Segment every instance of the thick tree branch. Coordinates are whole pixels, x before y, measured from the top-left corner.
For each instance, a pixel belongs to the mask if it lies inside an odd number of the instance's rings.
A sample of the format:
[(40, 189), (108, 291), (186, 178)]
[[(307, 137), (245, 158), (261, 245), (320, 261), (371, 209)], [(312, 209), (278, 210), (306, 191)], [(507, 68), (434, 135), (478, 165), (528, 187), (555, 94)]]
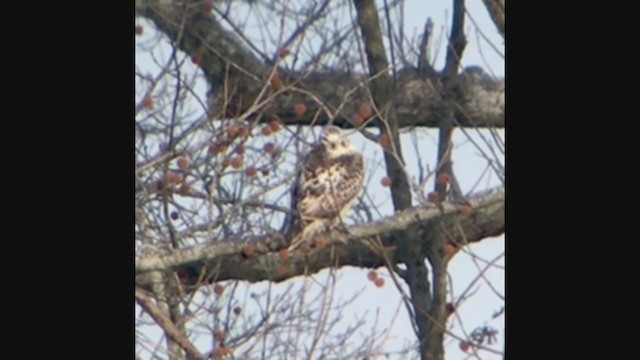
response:
[(483, 0), (484, 3), (489, 13), (489, 14), (503, 39), (505, 38), (505, 0)]
[[(280, 282), (300, 275), (316, 273), (337, 263), (339, 267), (346, 265), (371, 268), (385, 266), (385, 260), (369, 246), (369, 239), (380, 237), (388, 258), (396, 262), (402, 262), (402, 257), (397, 246), (398, 240), (404, 234), (414, 234), (418, 240), (417, 251), (426, 256), (434, 237), (431, 229), (436, 225), (445, 230), (449, 240), (461, 244), (467, 242), (476, 242), (488, 237), (497, 236), (504, 232), (504, 189), (500, 188), (485, 195), (472, 197), (469, 201), (474, 211), (469, 215), (463, 215), (458, 205), (444, 203), (442, 212), (436, 208), (414, 208), (405, 210), (394, 215), (371, 223), (349, 227), (347, 235), (340, 233), (332, 233), (327, 243), (336, 246), (312, 250), (308, 255), (297, 251), (286, 261), (281, 260), (277, 253), (270, 251), (266, 244), (271, 241), (272, 237), (233, 239), (226, 241), (175, 250), (162, 251), (156, 248), (137, 257), (135, 264), (137, 285), (148, 288), (153, 281), (149, 275), (156, 271), (173, 270), (184, 276), (199, 275), (201, 270), (207, 269), (207, 276), (217, 281), (234, 279), (255, 282), (266, 280)], [(245, 243), (255, 244), (255, 254), (245, 259), (241, 254)], [(283, 266), (287, 273), (275, 273), (276, 266)], [(348, 241), (349, 246), (342, 245), (341, 241)]]
[[(212, 114), (235, 114), (247, 111), (267, 81), (272, 65), (268, 64), (245, 47), (239, 38), (221, 26), (214, 16), (197, 11), (192, 3), (189, 8), (176, 5), (174, 1), (149, 0), (136, 0), (136, 13), (150, 20), (173, 41), (177, 40), (183, 17), (188, 16), (177, 47), (189, 55), (197, 55), (198, 64), (207, 77), (213, 94), (210, 104)], [(280, 71), (286, 86), (291, 84), (300, 91), (288, 91), (289, 95), (282, 94), (260, 111), (269, 115), (278, 115), (285, 125), (301, 124), (310, 125), (321, 106), (306, 94), (313, 93), (325, 107), (334, 111), (341, 109), (335, 115), (335, 124), (344, 127), (350, 127), (350, 118), (357, 111), (358, 103), (369, 99), (361, 75), (336, 69), (331, 71), (314, 71), (301, 80), (299, 74)], [(487, 76), (470, 77), (460, 73), (456, 78), (457, 88), (455, 101), (460, 105), (456, 110), (456, 117), (460, 120), (455, 126), (474, 127), (505, 127), (505, 91), (504, 80), (493, 80)], [(441, 96), (435, 89), (432, 76), (420, 75), (416, 69), (406, 68), (398, 71), (398, 80), (391, 88), (395, 96), (394, 107), (398, 128), (419, 126), (438, 127), (440, 115), (437, 105)], [(304, 103), (308, 110), (301, 118), (294, 115), (293, 106), (297, 103)], [(330, 119), (324, 112), (320, 112), (314, 123), (320, 125), (326, 124)], [(252, 118), (260, 121), (270, 121), (270, 116), (256, 116)], [(351, 91), (353, 96), (341, 107), (342, 103)], [(378, 126), (370, 122), (367, 126)]]
[(399, 211), (411, 207), (411, 195), (407, 177), (404, 171), (404, 163), (400, 143), (398, 124), (393, 106), (392, 81), (389, 72), (389, 68), (384, 46), (375, 1), (371, 0), (354, 0), (357, 13), (358, 23), (363, 36), (363, 41), (369, 69), (369, 74), (373, 79), (371, 83), (371, 90), (372, 96), (378, 108), (382, 113), (383, 119), (377, 123), (381, 134), (388, 136), (392, 143), (390, 149), (384, 153), (387, 175), (391, 180), (391, 195), (395, 211)]

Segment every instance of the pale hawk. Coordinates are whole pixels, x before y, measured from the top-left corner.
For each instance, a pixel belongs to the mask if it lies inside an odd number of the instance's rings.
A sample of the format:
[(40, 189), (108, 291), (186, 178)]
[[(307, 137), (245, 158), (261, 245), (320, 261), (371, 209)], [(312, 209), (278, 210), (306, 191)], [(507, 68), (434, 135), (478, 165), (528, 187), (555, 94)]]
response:
[(340, 128), (330, 125), (324, 128), (320, 139), (302, 160), (292, 191), (292, 209), (295, 215), (294, 228), (294, 236), (289, 248), (291, 250), (310, 240), (316, 235), (334, 225), (343, 218), (352, 205), (363, 186), (364, 174), (364, 163), (362, 155), (341, 133)]

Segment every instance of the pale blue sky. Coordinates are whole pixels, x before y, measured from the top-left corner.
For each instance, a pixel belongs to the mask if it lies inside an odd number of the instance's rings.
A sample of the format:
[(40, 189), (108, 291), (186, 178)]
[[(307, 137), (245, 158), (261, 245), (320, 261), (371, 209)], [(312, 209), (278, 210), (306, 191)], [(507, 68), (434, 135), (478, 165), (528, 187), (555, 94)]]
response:
[[(336, 286), (336, 294), (346, 298), (355, 291), (362, 289), (363, 293), (356, 302), (343, 311), (345, 328), (350, 318), (367, 311), (374, 315), (379, 308), (378, 327), (390, 324), (392, 317), (397, 316), (390, 331), (390, 336), (384, 349), (391, 351), (416, 340), (405, 308), (397, 310), (400, 300), (397, 290), (386, 275), (387, 284), (382, 288), (377, 288), (366, 280), (367, 269), (341, 268)], [(466, 32), (468, 43), (462, 62), (462, 66), (479, 65), (490, 74), (500, 77), (504, 76), (504, 49), (503, 42), (490, 19), (481, 0), (467, 0), (467, 9), (479, 28), (470, 19), (466, 18)], [(458, 314), (468, 334), (477, 326), (490, 325), (499, 330), (498, 343), (490, 346), (500, 352), (503, 348), (504, 314), (493, 321), (490, 316), (505, 304), (484, 280), (480, 280), (473, 287), (475, 294), (458, 309)], [(456, 130), (454, 137), (455, 150), (453, 154), (454, 169), (463, 190), (467, 191), (481, 178), (478, 191), (499, 185), (501, 181), (490, 171), (485, 171), (488, 163), (461, 131)], [(435, 66), (439, 70), (444, 62), (446, 37), (440, 37), (443, 26), (447, 30), (451, 12), (451, 1), (434, 1), (406, 0), (405, 29), (407, 36), (420, 35), (427, 17), (431, 17), (434, 23), (434, 46), (442, 38)], [(381, 186), (379, 180), (384, 174), (382, 167), (374, 165), (383, 162), (379, 147), (355, 133), (351, 138), (358, 148), (362, 149), (370, 169), (374, 169), (368, 191), (376, 197), (375, 202), (384, 216), (393, 212), (387, 188)], [(451, 289), (456, 297), (464, 291), (479, 273), (478, 266), (483, 267), (483, 262), (474, 263), (468, 254), (460, 253), (448, 265), (452, 280)], [(136, 38), (136, 67), (155, 75), (158, 70), (151, 57), (142, 47), (158, 36), (146, 21), (137, 18), (137, 23), (144, 25), (144, 35)], [(418, 129), (419, 153), (423, 162), (434, 168), (437, 142), (437, 131), (433, 129)], [(488, 261), (504, 253), (504, 237), (498, 237), (468, 246), (464, 250)], [(492, 267), (484, 273), (484, 278), (504, 297), (504, 256), (496, 262), (497, 267)], [(403, 136), (403, 151), (411, 176), (417, 176), (417, 157), (409, 135)], [(459, 350), (457, 341), (449, 339), (445, 342), (447, 360), (468, 359), (468, 355)], [(170, 49), (164, 41), (160, 46), (154, 48), (155, 56), (165, 61), (170, 53)], [(261, 292), (267, 286), (263, 282), (241, 287), (241, 291)], [(475, 143), (483, 144), (480, 134), (492, 138), (485, 129), (480, 132), (468, 130)], [(452, 332), (462, 337), (461, 324), (452, 318), (448, 321)], [(195, 342), (205, 352), (211, 348), (211, 339), (203, 337)], [(200, 79), (193, 90), (203, 98), (206, 91), (206, 84)], [(503, 357), (484, 351), (479, 351), (480, 359), (500, 359)], [(161, 332), (157, 329), (145, 328), (144, 333), (156, 340)], [(321, 283), (326, 278), (327, 270), (313, 276)], [(187, 61), (185, 70), (198, 74), (198, 70)], [(274, 286), (276, 292), (287, 287), (290, 281)], [(487, 37), (502, 54), (497, 53), (483, 38)], [(499, 130), (498, 134), (504, 140), (504, 130)], [(252, 33), (253, 38), (259, 38), (261, 33)], [(387, 271), (379, 268), (379, 273), (387, 275)], [(504, 157), (499, 155), (499, 161), (504, 164)], [(199, 111), (194, 101), (192, 108)]]

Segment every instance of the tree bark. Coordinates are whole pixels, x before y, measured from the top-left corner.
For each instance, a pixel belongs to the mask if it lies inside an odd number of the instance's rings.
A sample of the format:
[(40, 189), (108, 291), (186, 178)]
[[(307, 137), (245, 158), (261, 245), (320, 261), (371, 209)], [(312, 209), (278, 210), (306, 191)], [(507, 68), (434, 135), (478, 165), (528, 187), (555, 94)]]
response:
[[(248, 111), (268, 80), (273, 66), (259, 58), (245, 46), (239, 38), (222, 27), (215, 16), (177, 6), (174, 1), (148, 0), (136, 0), (136, 13), (150, 20), (184, 52), (199, 57), (198, 66), (203, 70), (211, 87), (210, 114), (237, 115)], [(335, 117), (334, 124), (345, 128), (352, 127), (350, 120), (360, 104), (368, 100), (366, 76), (341, 69), (314, 71), (304, 75), (279, 69), (280, 75), (286, 85), (291, 85), (287, 95), (282, 91), (257, 112), (250, 114), (249, 119), (261, 122), (269, 122), (272, 115), (277, 115), (285, 125), (325, 125), (330, 119), (322, 108), (330, 110)], [(456, 90), (456, 126), (471, 127), (505, 127), (505, 85), (503, 79), (494, 80), (478, 67), (473, 66), (455, 76)], [(398, 70), (396, 82), (390, 85), (395, 98), (393, 104), (398, 128), (422, 126), (427, 127), (438, 127), (440, 116), (437, 104), (441, 96), (434, 85), (434, 76), (419, 73), (417, 68), (406, 68)], [(301, 117), (294, 115), (293, 106), (296, 102), (306, 104), (307, 111)], [(316, 100), (311, 99), (307, 93), (315, 94)], [(218, 91), (224, 82), (225, 91)], [(366, 126), (378, 126), (372, 122)]]
[[(209, 244), (174, 250), (150, 249), (135, 258), (136, 285), (147, 288), (153, 283), (149, 275), (156, 271), (174, 270), (181, 276), (191, 280), (196, 279), (201, 275), (209, 281), (238, 280), (253, 282), (268, 280), (278, 282), (302, 275), (316, 273), (337, 263), (341, 266), (347, 265), (368, 268), (385, 266), (386, 262), (382, 256), (368, 245), (368, 239), (379, 237), (382, 242), (386, 256), (396, 262), (400, 262), (403, 255), (397, 244), (405, 233), (429, 234), (428, 229), (439, 224), (457, 243), (476, 242), (488, 237), (504, 234), (504, 188), (499, 188), (487, 194), (470, 198), (469, 202), (474, 209), (470, 215), (462, 214), (459, 206), (452, 204), (443, 204), (442, 211), (433, 207), (408, 209), (389, 217), (366, 224), (349, 227), (347, 235), (338, 232), (332, 233), (327, 242), (329, 246), (313, 250), (308, 254), (294, 252), (289, 260), (284, 261), (265, 244), (278, 235), (252, 238), (235, 238), (224, 241), (213, 238)], [(426, 235), (418, 239), (413, 250), (425, 256), (434, 237)], [(242, 251), (246, 244), (255, 245), (255, 253), (248, 258), (242, 257)], [(285, 266), (286, 274), (276, 274), (275, 266)], [(348, 246), (343, 246), (342, 241), (348, 241)], [(332, 251), (331, 245), (336, 246)]]

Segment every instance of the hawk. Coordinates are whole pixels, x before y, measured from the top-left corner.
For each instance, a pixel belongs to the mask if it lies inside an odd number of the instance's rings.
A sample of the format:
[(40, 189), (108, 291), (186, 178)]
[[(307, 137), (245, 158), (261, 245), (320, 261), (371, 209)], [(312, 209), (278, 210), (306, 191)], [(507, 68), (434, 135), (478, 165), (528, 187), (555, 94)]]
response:
[(340, 221), (350, 208), (363, 186), (364, 176), (364, 163), (362, 154), (351, 144), (349, 140), (342, 136), (340, 128), (330, 125), (324, 128), (320, 139), (303, 159), (292, 190), (292, 208), (295, 220), (293, 230), (296, 235), (291, 242), (289, 249), (292, 250), (311, 239), (315, 235)]

